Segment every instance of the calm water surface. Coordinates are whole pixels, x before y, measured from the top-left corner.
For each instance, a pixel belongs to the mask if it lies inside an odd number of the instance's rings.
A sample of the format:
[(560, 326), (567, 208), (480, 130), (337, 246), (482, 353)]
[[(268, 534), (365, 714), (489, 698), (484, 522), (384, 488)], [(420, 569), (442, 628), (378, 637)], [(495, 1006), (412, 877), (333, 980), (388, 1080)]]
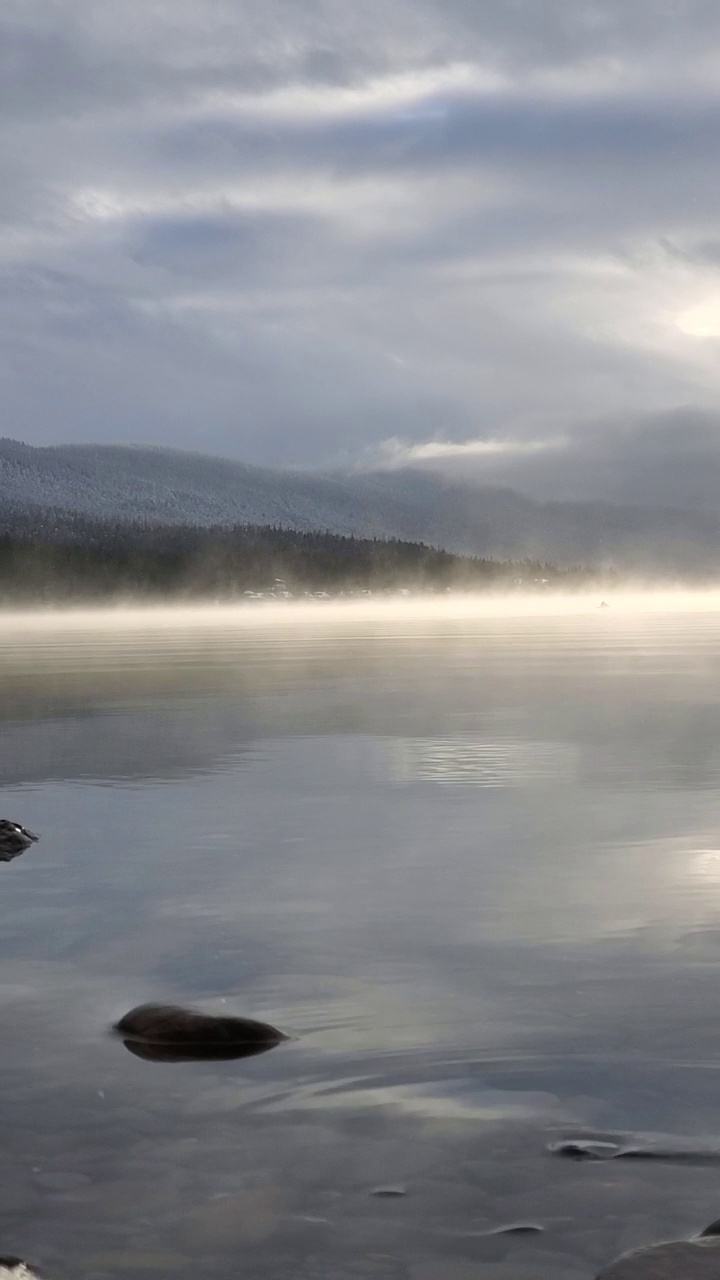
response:
[[(58, 1280), (89, 1280), (161, 1273), (225, 1280), (243, 1275), (272, 1280), (587, 1280), (623, 1249), (702, 1228), (720, 1213), (720, 1160), (577, 1163), (550, 1155), (547, 1145), (564, 1137), (650, 1133), (720, 1144), (720, 615), (579, 610), (573, 617), (356, 618), (241, 623), (223, 614), (203, 625), (74, 627), (3, 624), (0, 631), (1, 815), (40, 831), (42, 842), (0, 870), (0, 1251), (26, 1256)], [(163, 999), (267, 1019), (296, 1037), (264, 1056), (235, 1062), (162, 1063), (139, 1060), (106, 1031), (131, 1005)], [(537, 1223), (542, 1235), (486, 1235), (510, 1223)], [(404, 1196), (378, 1198), (374, 1189), (401, 1186)]]

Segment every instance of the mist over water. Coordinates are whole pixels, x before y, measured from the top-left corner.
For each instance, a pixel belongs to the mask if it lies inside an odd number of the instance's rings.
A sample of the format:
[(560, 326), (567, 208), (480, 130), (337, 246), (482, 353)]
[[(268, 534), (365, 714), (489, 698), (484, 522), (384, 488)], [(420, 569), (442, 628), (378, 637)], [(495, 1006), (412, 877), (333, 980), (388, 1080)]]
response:
[[(3, 1031), (0, 1071), (0, 1252), (26, 1256), (52, 1276), (101, 1278), (160, 1271), (206, 1277), (389, 1277), (414, 1280), (587, 1280), (624, 1249), (700, 1229), (719, 1215), (720, 1063), (717, 968), (720, 952), (720, 594), (615, 592), (601, 611), (599, 596), (525, 596), (4, 615), (0, 639), (2, 815), (28, 825), (42, 841), (0, 870), (0, 1015)], [(135, 1004), (160, 1000), (264, 1019), (294, 1036), (271, 1052), (237, 1061), (159, 1062), (131, 1055), (106, 1029)], [(547, 1146), (564, 1138), (630, 1135), (680, 1139), (705, 1160), (576, 1163), (551, 1156)], [(487, 1234), (513, 1222), (543, 1225), (542, 1234)], [(391, 1184), (406, 1194), (379, 1198), (371, 1192)]]
[(517, 617), (530, 620), (535, 617), (582, 617), (606, 606), (621, 616), (720, 613), (720, 588), (692, 589), (683, 586), (651, 587), (630, 584), (603, 594), (602, 587), (588, 592), (555, 592), (550, 590), (431, 594), (376, 596), (372, 598), (279, 601), (270, 599), (239, 603), (141, 604), (130, 603), (98, 607), (58, 606), (2, 612), (2, 635), (13, 635), (19, 630), (63, 631), (87, 629), (95, 633), (124, 631), (209, 629), (213, 631), (226, 627), (283, 629), (290, 626), (325, 629), (335, 626), (356, 627), (358, 623), (450, 623), (463, 620)]

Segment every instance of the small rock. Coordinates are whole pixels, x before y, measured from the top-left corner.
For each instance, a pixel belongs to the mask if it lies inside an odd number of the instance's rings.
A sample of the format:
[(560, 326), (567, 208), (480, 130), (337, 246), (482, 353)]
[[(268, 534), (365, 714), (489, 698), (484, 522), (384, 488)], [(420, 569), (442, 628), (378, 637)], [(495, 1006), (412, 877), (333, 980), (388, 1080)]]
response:
[(500, 1236), (519, 1236), (539, 1234), (544, 1232), (545, 1228), (539, 1224), (527, 1223), (515, 1223), (502, 1225), (486, 1229), (474, 1230), (447, 1230), (442, 1232), (442, 1236), (463, 1240), (488, 1239)]
[(391, 1185), (378, 1187), (372, 1190), (371, 1194), (376, 1197), (387, 1198), (406, 1196), (407, 1192), (405, 1187), (398, 1185)]
[(0, 861), (10, 861), (17, 857), (38, 840), (38, 836), (14, 821), (0, 819)]
[(521, 1235), (541, 1233), (544, 1232), (544, 1227), (538, 1224), (526, 1223), (518, 1223), (516, 1224), (510, 1224), (497, 1227), (488, 1232), (489, 1235)]
[(36, 834), (32, 832), (13, 820), (0, 819), (0, 842), (11, 842), (18, 845), (23, 844), (27, 847), (31, 844), (37, 842), (39, 838)]

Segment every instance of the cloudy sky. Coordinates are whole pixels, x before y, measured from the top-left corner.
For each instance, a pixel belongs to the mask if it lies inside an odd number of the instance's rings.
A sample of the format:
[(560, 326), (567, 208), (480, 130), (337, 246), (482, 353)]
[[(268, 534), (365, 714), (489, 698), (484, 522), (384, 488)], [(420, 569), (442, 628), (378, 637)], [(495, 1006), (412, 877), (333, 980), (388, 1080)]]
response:
[(653, 496), (689, 499), (720, 451), (720, 6), (711, 0), (157, 0), (5, 0), (0, 15), (0, 356), (5, 434), (34, 443), (106, 440), (172, 444), (268, 463), (420, 462), (575, 495), (631, 496), (636, 482)]

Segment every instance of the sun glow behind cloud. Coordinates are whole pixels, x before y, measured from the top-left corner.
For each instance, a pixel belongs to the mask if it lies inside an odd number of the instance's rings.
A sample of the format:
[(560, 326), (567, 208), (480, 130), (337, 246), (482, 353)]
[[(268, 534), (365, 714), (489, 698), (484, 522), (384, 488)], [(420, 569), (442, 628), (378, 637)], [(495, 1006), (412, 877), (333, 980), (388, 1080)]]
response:
[(690, 336), (704, 338), (720, 337), (720, 296), (715, 298), (680, 313), (677, 319), (678, 328), (684, 333)]

